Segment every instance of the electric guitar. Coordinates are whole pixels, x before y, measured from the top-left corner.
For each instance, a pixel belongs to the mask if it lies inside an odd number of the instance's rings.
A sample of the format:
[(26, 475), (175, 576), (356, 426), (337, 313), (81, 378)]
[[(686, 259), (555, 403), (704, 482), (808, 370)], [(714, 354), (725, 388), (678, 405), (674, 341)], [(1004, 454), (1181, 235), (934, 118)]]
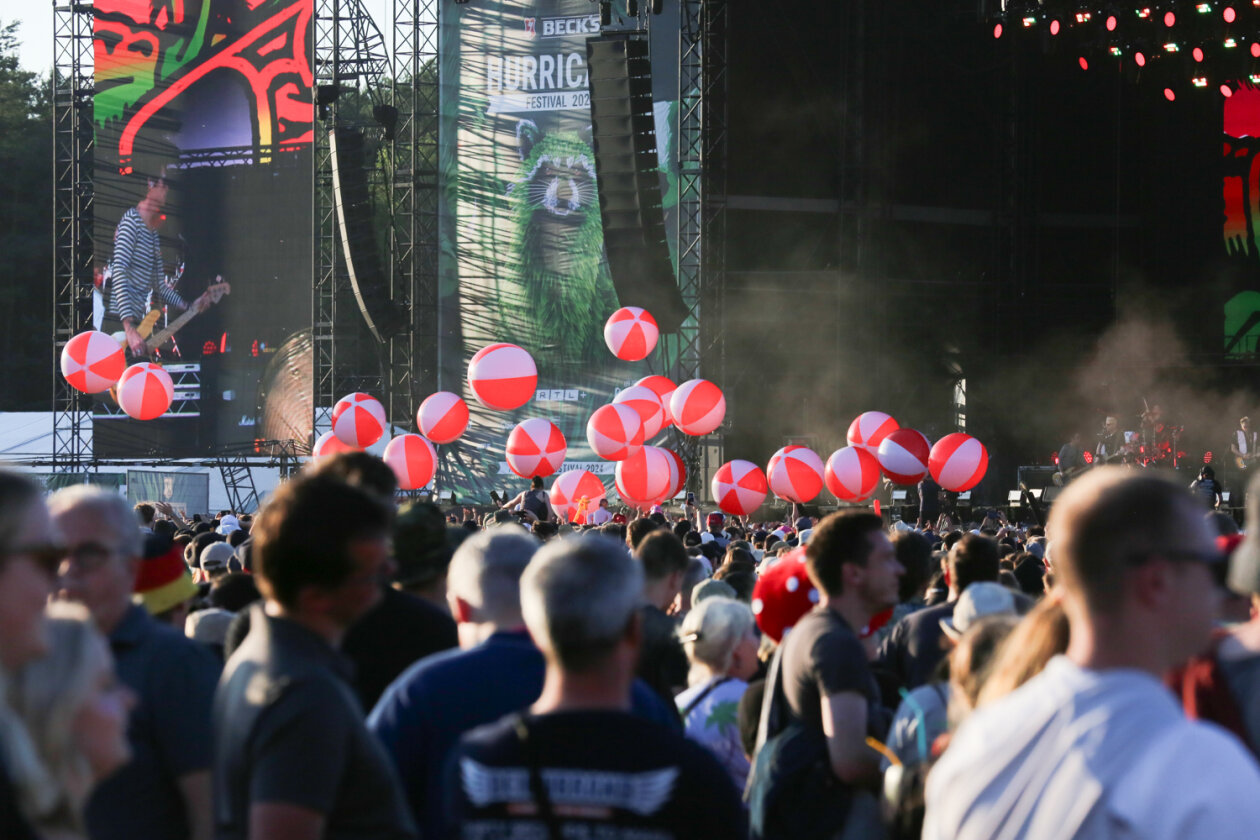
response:
[[(136, 327), (137, 332), (144, 338), (147, 351), (151, 352), (161, 346), (181, 329), (200, 313), (194, 306), (190, 306), (164, 329), (153, 335), (153, 329), (161, 316), (161, 311), (157, 309), (150, 311)], [(230, 284), (226, 282), (219, 282), (208, 287), (207, 292), (211, 305), (220, 302), (223, 296), (230, 293)], [(126, 350), (127, 345), (125, 332), (117, 332), (112, 335)]]
[(1234, 461), (1238, 469), (1244, 471), (1248, 469), (1251, 463), (1260, 457), (1260, 452), (1254, 452), (1239, 456), (1238, 455), (1234, 456)]

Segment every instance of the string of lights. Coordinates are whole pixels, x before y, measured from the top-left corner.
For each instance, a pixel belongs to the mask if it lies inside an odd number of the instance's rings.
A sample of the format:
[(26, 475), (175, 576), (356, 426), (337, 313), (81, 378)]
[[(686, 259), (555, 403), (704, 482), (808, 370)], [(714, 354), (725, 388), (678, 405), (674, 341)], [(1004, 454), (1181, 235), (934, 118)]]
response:
[(993, 18), (993, 37), (1039, 38), (1046, 53), (1071, 55), (1083, 72), (1113, 66), (1138, 83), (1153, 78), (1170, 102), (1182, 91), (1213, 90), (1228, 98), (1242, 85), (1260, 85), (1260, 0), (1238, 0), (1234, 2), (1194, 2), (1190, 0), (1168, 0), (1151, 3), (1077, 3), (1054, 0), (1006, 0)]

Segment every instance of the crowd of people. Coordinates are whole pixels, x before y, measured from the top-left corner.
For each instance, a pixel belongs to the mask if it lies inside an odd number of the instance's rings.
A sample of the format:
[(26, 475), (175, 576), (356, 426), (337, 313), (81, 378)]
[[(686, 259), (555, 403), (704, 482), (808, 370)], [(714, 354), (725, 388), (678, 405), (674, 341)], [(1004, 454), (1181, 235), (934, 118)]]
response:
[(323, 459), (277, 489), (257, 514), (181, 517), (168, 505), (129, 505), (115, 492), (81, 485), (51, 494), (22, 475), (0, 470), (0, 838), (168, 840), (342, 838), (958, 838), (1254, 838), (1260, 823), (1260, 520), (1260, 485), (1251, 494), (1246, 533), (1155, 472), (1095, 468), (1063, 490), (1044, 528), (997, 520), (892, 525), (865, 508), (757, 524), (702, 511), (690, 501), (679, 511), (610, 512), (588, 527), (559, 522), (538, 485), (482, 516), (416, 501), (397, 508), (394, 473), (374, 456), (346, 452)]

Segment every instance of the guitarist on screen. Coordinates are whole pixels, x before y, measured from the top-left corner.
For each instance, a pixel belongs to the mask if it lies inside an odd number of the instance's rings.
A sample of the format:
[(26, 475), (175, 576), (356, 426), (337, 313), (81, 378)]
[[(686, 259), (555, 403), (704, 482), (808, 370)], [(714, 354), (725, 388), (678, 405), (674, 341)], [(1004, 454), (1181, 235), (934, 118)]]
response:
[[(108, 333), (117, 332), (121, 326), (130, 355), (137, 358), (147, 357), (151, 353), (146, 341), (137, 328), (145, 315), (146, 302), (151, 292), (155, 300), (185, 311), (191, 307), (176, 291), (165, 283), (159, 231), (165, 217), (165, 209), (173, 168), (168, 165), (158, 165), (152, 174), (136, 173), (134, 177), (146, 179), (146, 193), (136, 206), (125, 211), (115, 231), (113, 252), (110, 262), (111, 279), (102, 330)], [(197, 312), (202, 312), (218, 299), (207, 290), (190, 305)]]
[(1234, 438), (1230, 447), (1237, 466), (1241, 470), (1247, 470), (1256, 459), (1260, 457), (1260, 446), (1258, 446), (1258, 434), (1250, 428), (1249, 417), (1245, 416), (1239, 419), (1239, 428), (1234, 431)]
[(1099, 435), (1095, 450), (1094, 464), (1112, 464), (1119, 463), (1124, 460), (1126, 454), (1124, 434), (1119, 428), (1118, 418), (1114, 416), (1106, 416), (1103, 430)]

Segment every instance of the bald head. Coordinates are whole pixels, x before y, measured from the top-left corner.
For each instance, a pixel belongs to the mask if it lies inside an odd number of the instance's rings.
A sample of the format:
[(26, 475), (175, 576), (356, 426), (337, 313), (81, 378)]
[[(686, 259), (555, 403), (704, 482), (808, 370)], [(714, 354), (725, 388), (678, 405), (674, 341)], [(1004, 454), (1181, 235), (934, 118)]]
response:
[(1200, 512), (1185, 489), (1155, 474), (1112, 468), (1097, 468), (1071, 485), (1054, 503), (1047, 528), (1053, 550), (1053, 564), (1057, 577), (1069, 594), (1080, 598), (1090, 612), (1097, 614), (1115, 611), (1124, 596), (1125, 572), (1138, 561), (1154, 555), (1204, 554), (1213, 551), (1213, 542)]

